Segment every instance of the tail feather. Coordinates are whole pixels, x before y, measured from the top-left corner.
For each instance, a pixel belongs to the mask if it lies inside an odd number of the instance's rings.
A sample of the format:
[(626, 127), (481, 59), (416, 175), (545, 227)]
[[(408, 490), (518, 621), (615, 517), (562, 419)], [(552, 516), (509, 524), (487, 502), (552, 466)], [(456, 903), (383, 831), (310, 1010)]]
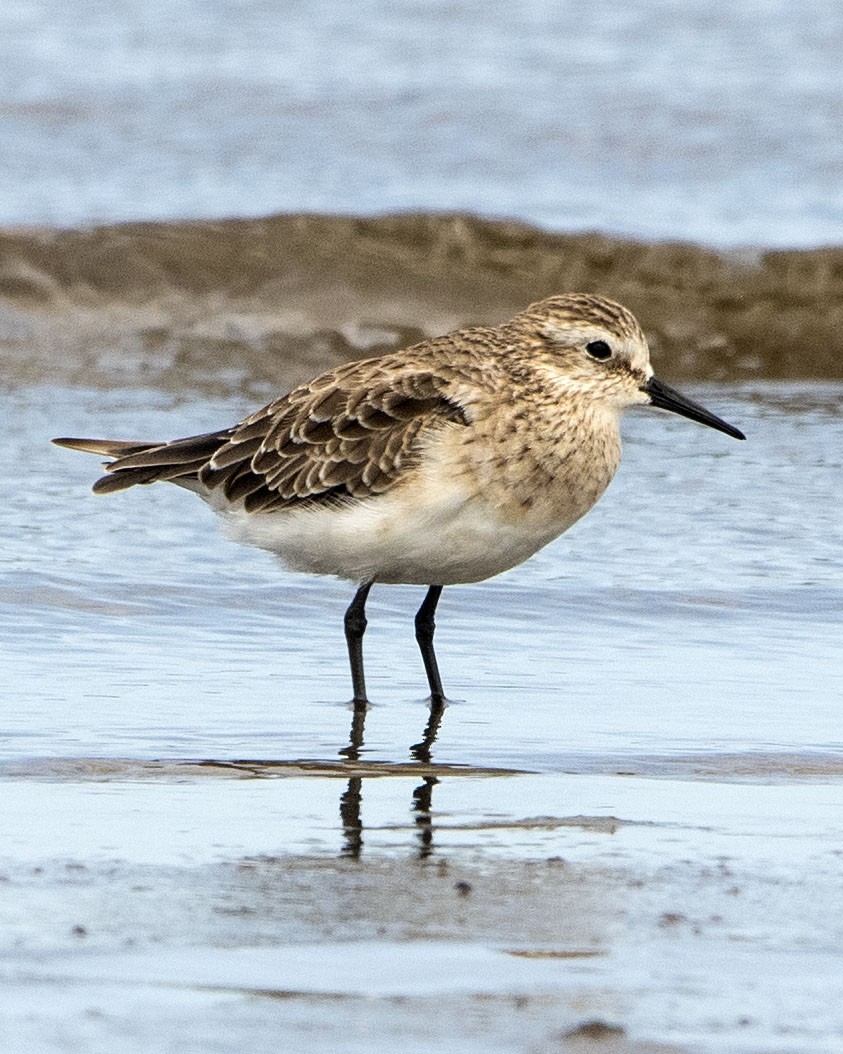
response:
[(218, 448), (226, 442), (230, 434), (229, 429), (218, 432), (189, 437), (162, 444), (145, 442), (79, 438), (58, 438), (53, 440), (57, 445), (114, 458), (111, 462), (105, 464), (106, 474), (94, 483), (93, 490), (97, 494), (112, 493), (139, 484), (146, 484), (158, 481), (184, 482), (197, 479), (199, 471), (211, 458)]
[(197, 461), (203, 463), (209, 460), (228, 437), (228, 432), (218, 432), (176, 440), (163, 444), (145, 444), (140, 449), (128, 450), (124, 453), (116, 454), (117, 460), (109, 467), (111, 471), (119, 471), (136, 468), (170, 467)]
[(131, 454), (147, 449), (158, 444), (151, 444), (147, 442), (133, 441), (124, 441), (84, 438), (68, 438), (62, 437), (51, 440), (54, 444), (76, 450), (93, 453), (105, 456), (119, 457)]
[(107, 474), (101, 477), (93, 484), (92, 489), (95, 494), (103, 494), (114, 493), (131, 487), (138, 484), (148, 484), (154, 482), (159, 478), (156, 470), (146, 470), (136, 469), (118, 472), (109, 472), (110, 466), (106, 466)]

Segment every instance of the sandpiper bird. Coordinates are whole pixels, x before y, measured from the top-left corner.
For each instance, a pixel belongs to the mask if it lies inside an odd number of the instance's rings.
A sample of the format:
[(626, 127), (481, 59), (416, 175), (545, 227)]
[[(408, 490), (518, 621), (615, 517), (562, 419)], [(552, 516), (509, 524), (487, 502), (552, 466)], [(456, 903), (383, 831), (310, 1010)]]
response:
[(429, 587), (414, 622), (433, 705), (443, 706), (445, 698), (433, 646), (434, 613), (444, 585), (481, 581), (518, 565), (570, 527), (595, 504), (613, 477), (621, 456), (619, 421), (623, 409), (642, 403), (669, 410), (742, 440), (743, 433), (653, 377), (646, 340), (635, 317), (623, 306), (594, 294), (567, 294), (538, 301), (501, 326), (464, 329), (397, 352), (339, 366), (284, 395), (230, 428), (165, 443), (63, 438), (57, 444), (114, 458), (92, 489), (99, 494), (163, 480), (194, 490), (218, 513), (231, 539), (272, 551), (294, 570), (342, 577), (358, 584), (344, 618), (355, 705), (367, 705), (362, 649), (367, 595), (374, 583), (420, 584)]

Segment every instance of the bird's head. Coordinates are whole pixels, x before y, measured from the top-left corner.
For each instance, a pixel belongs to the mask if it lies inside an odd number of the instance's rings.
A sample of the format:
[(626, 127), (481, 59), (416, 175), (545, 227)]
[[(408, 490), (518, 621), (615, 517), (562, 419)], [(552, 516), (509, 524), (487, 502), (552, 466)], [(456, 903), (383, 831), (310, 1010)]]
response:
[(743, 440), (744, 434), (692, 400), (675, 391), (654, 376), (646, 338), (636, 318), (622, 305), (598, 295), (574, 293), (550, 297), (531, 305), (508, 324), (521, 338), (527, 337), (536, 349), (537, 359), (534, 364), (561, 393), (573, 397), (580, 396), (607, 404), (618, 412), (633, 405), (650, 405), (676, 413)]

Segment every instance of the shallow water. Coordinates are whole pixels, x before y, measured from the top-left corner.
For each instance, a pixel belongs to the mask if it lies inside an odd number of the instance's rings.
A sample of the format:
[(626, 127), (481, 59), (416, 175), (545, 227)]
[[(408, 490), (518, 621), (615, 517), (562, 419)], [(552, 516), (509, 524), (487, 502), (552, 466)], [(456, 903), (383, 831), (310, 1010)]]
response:
[[(750, 440), (741, 444), (677, 418), (641, 413), (627, 420), (625, 463), (605, 499), (569, 533), (523, 566), (486, 584), (446, 589), (439, 613), (437, 645), (447, 690), (452, 699), (435, 749), (438, 762), (556, 771), (568, 756), (840, 748), (838, 709), (843, 677), (838, 649), (842, 605), (838, 563), (843, 535), (834, 484), (843, 448), (838, 386), (762, 386), (701, 392), (706, 401), (745, 430)], [(350, 692), (341, 623), (350, 585), (288, 574), (268, 554), (237, 548), (218, 535), (212, 516), (194, 496), (171, 487), (142, 488), (105, 500), (87, 492), (98, 468), (96, 459), (51, 447), (49, 433), (162, 437), (193, 433), (234, 420), (248, 408), (236, 399), (198, 406), (148, 391), (92, 393), (41, 388), (5, 394), (7, 501), (0, 522), (6, 556), (2, 586), (3, 665), (14, 702), (2, 718), (6, 757), (79, 756), (265, 758), (334, 758), (345, 742), (351, 714), (342, 706)], [(421, 591), (408, 587), (376, 587), (370, 600), (366, 653), (373, 707), (368, 717), (364, 759), (404, 761), (426, 722), (424, 682), (410, 621)]]
[(82, 18), (77, 4), (9, 0), (0, 10), (0, 224), (70, 224), (142, 218), (209, 217), (307, 211), (368, 214), (399, 209), (455, 209), (525, 219), (553, 229), (598, 229), (647, 238), (681, 238), (721, 245), (817, 245), (843, 241), (842, 142), (839, 133), (841, 24), (833, 5), (817, 0), (795, 5), (772, 0), (688, 4), (682, 0), (566, 4), (537, 0), (518, 5), (470, 0), (367, 0), (344, 12), (325, 0), (240, 3), (148, 0), (135, 4), (85, 3)]
[(742, 444), (679, 419), (644, 412), (628, 417), (625, 464), (606, 497), (574, 530), (522, 567), (489, 583), (445, 590), (436, 639), (450, 704), (426, 762), (411, 754), (428, 717), (411, 624), (419, 590), (389, 587), (373, 590), (366, 647), (372, 706), (360, 752), (344, 753), (352, 724), (342, 622), (349, 586), (285, 573), (268, 554), (238, 549), (218, 535), (211, 515), (193, 495), (161, 486), (101, 499), (89, 494), (97, 460), (49, 445), (56, 432), (166, 438), (223, 425), (249, 409), (238, 395), (209, 402), (142, 389), (102, 391), (39, 387), (3, 392), (0, 632), (6, 698), (0, 723), (4, 837), (0, 861), (0, 1043), (31, 1052), (147, 1053), (172, 1038), (183, 1052), (275, 1050), (279, 1033), (300, 1051), (362, 1052), (389, 1040), (420, 1054), (444, 1042), (455, 1052), (580, 1050), (652, 1054), (691, 1050), (832, 1054), (842, 1041), (839, 895), (843, 758), (840, 725), (841, 522), (835, 495), (843, 447), (839, 385), (764, 385), (693, 392), (750, 436)]

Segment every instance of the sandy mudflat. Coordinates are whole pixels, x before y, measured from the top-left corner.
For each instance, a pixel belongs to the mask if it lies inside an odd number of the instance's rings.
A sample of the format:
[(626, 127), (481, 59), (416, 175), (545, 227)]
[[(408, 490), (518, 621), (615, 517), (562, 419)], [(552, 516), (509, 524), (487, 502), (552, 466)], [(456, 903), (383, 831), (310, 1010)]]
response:
[(8, 230), (0, 233), (0, 338), (6, 383), (54, 382), (92, 386), (153, 385), (170, 391), (198, 385), (208, 391), (230, 390), (236, 384), (287, 387), (338, 361), (394, 349), (461, 326), (499, 322), (544, 295), (575, 290), (600, 292), (628, 304), (643, 323), (658, 367), (675, 379), (842, 378), (843, 365), (843, 250), (836, 248), (796, 251), (720, 252), (687, 244), (642, 242), (602, 236), (553, 234), (524, 224), (429, 213), (372, 218), (293, 215), (244, 220), (125, 224), (78, 230)]
[(629, 758), (621, 775), (612, 761), (571, 760), (569, 775), (541, 775), (450, 766), (160, 762), (70, 759), (6, 765), (1, 775), (7, 817), (0, 885), (3, 941), (0, 969), (2, 1049), (31, 1051), (272, 1050), (280, 1040), (296, 1051), (362, 1051), (392, 1043), (406, 1050), (650, 1052), (724, 1050), (832, 1052), (843, 1040), (840, 886), (843, 783), (836, 755)]

